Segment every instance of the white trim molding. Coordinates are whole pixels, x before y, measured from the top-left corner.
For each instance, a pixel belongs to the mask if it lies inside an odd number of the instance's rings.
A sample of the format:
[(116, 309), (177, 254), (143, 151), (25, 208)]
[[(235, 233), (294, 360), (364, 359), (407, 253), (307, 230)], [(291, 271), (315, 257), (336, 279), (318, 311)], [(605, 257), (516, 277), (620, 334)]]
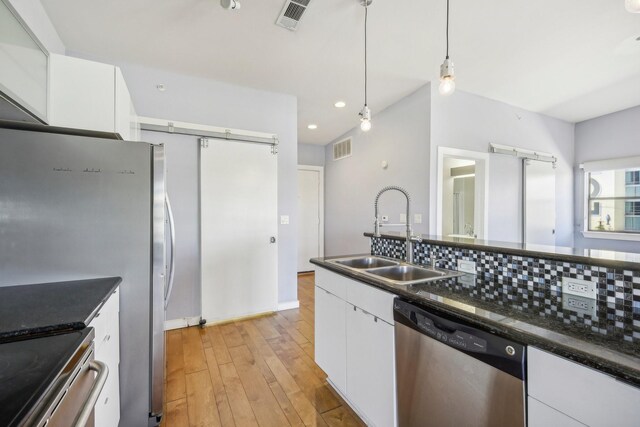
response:
[(302, 170), (315, 171), (319, 173), (319, 222), (320, 220), (319, 229), (319, 257), (324, 257), (325, 242), (324, 241), (325, 228), (324, 207), (325, 202), (324, 189), (324, 166), (298, 165), (297, 169), (298, 171)]
[(281, 311), (299, 308), (300, 304), (299, 305), (299, 300), (294, 300), (296, 301), (293, 301), (278, 303), (278, 306), (277, 311)]
[(176, 319), (168, 320), (164, 321), (164, 330), (167, 331), (171, 330), (178, 329), (199, 325), (200, 319), (199, 315), (198, 317), (188, 317)]
[(607, 170), (626, 169), (634, 169), (639, 167), (640, 163), (640, 155), (635, 157), (630, 157), (611, 159), (596, 161), (585, 162), (578, 166), (586, 172), (598, 172)]
[(604, 239), (616, 240), (631, 241), (640, 241), (640, 233), (627, 233), (609, 232), (587, 231), (582, 231), (582, 233), (585, 238)]

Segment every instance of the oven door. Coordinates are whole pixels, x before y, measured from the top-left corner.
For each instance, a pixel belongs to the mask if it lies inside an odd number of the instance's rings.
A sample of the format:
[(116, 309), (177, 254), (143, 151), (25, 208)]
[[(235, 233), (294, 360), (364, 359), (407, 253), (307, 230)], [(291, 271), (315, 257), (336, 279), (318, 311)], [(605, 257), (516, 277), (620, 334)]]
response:
[(70, 363), (68, 368), (60, 379), (60, 385), (42, 412), (39, 420), (35, 425), (39, 427), (94, 427), (94, 407), (105, 383), (108, 375), (108, 368), (104, 363), (94, 360), (94, 350), (93, 343), (80, 354), (75, 356)]

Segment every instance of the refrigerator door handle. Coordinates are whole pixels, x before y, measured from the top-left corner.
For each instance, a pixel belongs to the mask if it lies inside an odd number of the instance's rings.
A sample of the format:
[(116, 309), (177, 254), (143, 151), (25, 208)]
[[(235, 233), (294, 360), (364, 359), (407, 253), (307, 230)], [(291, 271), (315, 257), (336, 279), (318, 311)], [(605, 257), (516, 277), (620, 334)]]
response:
[(170, 201), (168, 194), (165, 194), (165, 204), (167, 209), (168, 215), (170, 238), (170, 243), (171, 253), (169, 267), (168, 281), (168, 285), (165, 294), (165, 309), (167, 308), (172, 291), (174, 282), (175, 272), (175, 225), (173, 213)]

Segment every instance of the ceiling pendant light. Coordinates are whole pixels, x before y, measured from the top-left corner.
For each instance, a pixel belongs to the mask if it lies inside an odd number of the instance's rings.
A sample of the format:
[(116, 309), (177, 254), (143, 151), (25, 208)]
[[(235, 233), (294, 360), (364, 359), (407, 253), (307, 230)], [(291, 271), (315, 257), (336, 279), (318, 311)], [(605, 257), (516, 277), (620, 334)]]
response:
[(627, 11), (633, 13), (640, 13), (640, 0), (625, 0), (625, 6)]
[(455, 83), (454, 66), (453, 62), (449, 57), (449, 0), (447, 0), (446, 42), (446, 57), (444, 61), (440, 67), (440, 81), (439, 90), (440, 94), (444, 95), (448, 95), (452, 94), (455, 90)]
[(362, 131), (366, 132), (370, 130), (372, 126), (371, 119), (371, 112), (368, 106), (368, 86), (368, 74), (367, 51), (367, 35), (368, 13), (368, 7), (372, 2), (372, 0), (361, 0), (361, 4), (364, 6), (365, 10), (364, 39), (365, 40), (364, 47), (364, 85), (365, 89), (364, 94), (364, 105), (363, 109), (359, 113), (361, 124), (360, 122), (360, 127)]

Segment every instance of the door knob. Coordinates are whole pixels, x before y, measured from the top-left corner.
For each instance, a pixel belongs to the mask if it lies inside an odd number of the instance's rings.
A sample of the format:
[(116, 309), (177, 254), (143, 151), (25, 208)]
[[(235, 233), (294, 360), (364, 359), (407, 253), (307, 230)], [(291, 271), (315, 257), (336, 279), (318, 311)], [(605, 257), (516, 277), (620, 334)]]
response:
[(276, 243), (276, 237), (273, 237), (273, 235), (270, 239), (270, 243)]

